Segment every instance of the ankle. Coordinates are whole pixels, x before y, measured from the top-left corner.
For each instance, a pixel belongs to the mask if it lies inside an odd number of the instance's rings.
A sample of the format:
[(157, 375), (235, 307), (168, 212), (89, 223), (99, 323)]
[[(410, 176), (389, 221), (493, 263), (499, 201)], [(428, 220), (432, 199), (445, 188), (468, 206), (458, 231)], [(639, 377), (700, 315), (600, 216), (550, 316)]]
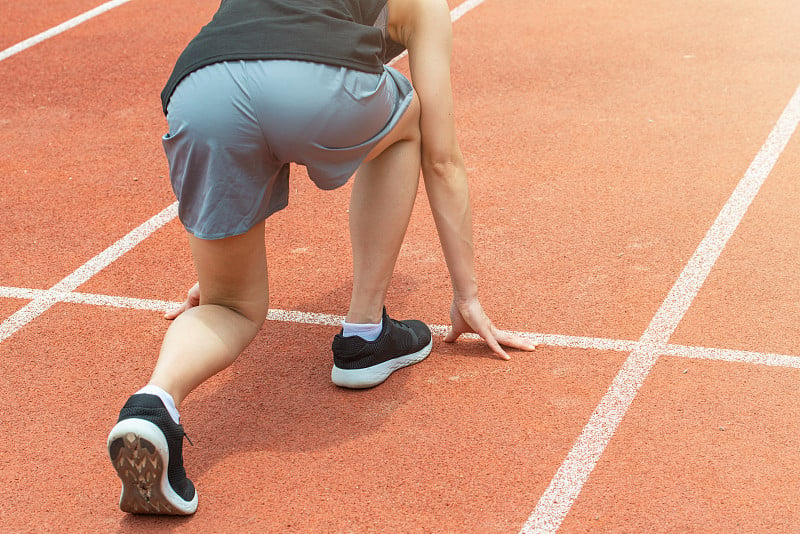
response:
[(342, 337), (350, 337), (357, 336), (369, 342), (373, 341), (379, 337), (382, 331), (383, 324), (382, 320), (376, 324), (374, 323), (359, 324), (361, 323), (351, 323), (346, 321), (342, 323)]
[(149, 394), (154, 395), (160, 398), (171, 417), (176, 424), (180, 424), (180, 415), (176, 404), (172, 396), (166, 391), (160, 387), (152, 384), (148, 384), (135, 393), (138, 394)]

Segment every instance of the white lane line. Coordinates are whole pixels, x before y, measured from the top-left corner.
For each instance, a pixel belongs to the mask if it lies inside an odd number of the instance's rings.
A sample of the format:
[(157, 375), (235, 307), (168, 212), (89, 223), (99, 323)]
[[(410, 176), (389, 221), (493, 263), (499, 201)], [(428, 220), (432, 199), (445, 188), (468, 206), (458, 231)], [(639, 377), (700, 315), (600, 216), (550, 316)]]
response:
[(632, 402), (658, 358), (665, 351), (668, 340), (693, 301), (703, 283), (790, 139), (800, 120), (800, 87), (798, 87), (762, 147), (672, 288), (641, 338), (638, 347), (630, 354), (533, 511), (521, 529), (524, 534), (555, 532), (562, 523)]
[(59, 301), (62, 294), (71, 292), (130, 250), (143, 240), (177, 216), (177, 202), (175, 202), (116, 242), (56, 284), (48, 291), (39, 294), (29, 303), (0, 324), (0, 344), (27, 324), (42, 314)]
[[(180, 306), (182, 302), (116, 296), (75, 292), (71, 292), (0, 286), (0, 298), (9, 298), (60, 302), (159, 312), (163, 312)], [(800, 369), (800, 356), (727, 349), (668, 344), (660, 349), (659, 356), (666, 356), (690, 359), (712, 360), (779, 367)], [(563, 348), (573, 348), (602, 351), (623, 352), (631, 352), (641, 347), (638, 341), (527, 332), (512, 332), (531, 340), (539, 345)], [(330, 326), (340, 326), (345, 316), (275, 309), (270, 309), (267, 321)], [(449, 325), (429, 325), (434, 335), (444, 337), (449, 329)], [(464, 334), (462, 338), (478, 340), (479, 336), (472, 334)]]
[(712, 360), (750, 364), (755, 364), (778, 367), (796, 368), (800, 369), (800, 357), (773, 353), (766, 353), (738, 350), (677, 345), (670, 344), (666, 346), (660, 356), (684, 357), (682, 358)]
[(12, 56), (48, 39), (75, 27), (88, 20), (130, 1), (131, 0), (112, 0), (99, 6), (39, 34), (29, 38), (0, 52), (0, 62)]
[(466, 0), (460, 4), (451, 11), (451, 18), (452, 22), (454, 22), (473, 9), (477, 7), (482, 4), (486, 0)]

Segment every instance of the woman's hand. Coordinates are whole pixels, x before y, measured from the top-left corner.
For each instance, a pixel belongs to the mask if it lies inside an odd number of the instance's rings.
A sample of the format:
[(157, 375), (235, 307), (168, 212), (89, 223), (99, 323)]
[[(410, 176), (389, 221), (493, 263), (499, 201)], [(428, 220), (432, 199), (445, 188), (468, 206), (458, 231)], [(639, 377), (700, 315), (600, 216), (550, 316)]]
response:
[(451, 328), (444, 341), (449, 343), (455, 342), (462, 333), (475, 333), (482, 337), (496, 354), (505, 360), (511, 359), (501, 345), (527, 351), (535, 350), (536, 345), (530, 341), (516, 335), (497, 329), (485, 313), (478, 299), (474, 298), (469, 300), (457, 302), (453, 301), (450, 311), (451, 321)]
[(188, 291), (186, 300), (180, 307), (165, 313), (164, 318), (168, 320), (173, 320), (186, 310), (199, 305), (200, 299), (200, 293), (199, 282), (193, 285)]

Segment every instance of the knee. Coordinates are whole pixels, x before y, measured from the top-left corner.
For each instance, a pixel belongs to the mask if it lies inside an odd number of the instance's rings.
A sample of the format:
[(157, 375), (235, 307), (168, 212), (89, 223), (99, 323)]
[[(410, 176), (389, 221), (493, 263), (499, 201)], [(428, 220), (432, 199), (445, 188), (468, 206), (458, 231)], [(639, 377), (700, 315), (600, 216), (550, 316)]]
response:
[(201, 296), (200, 303), (204, 305), (210, 305), (224, 308), (246, 320), (249, 324), (254, 336), (261, 327), (268, 316), (268, 295), (267, 291), (260, 292), (256, 291), (251, 292), (244, 296), (232, 295), (224, 295), (203, 293), (201, 285)]
[(230, 302), (227, 307), (245, 318), (251, 322), (255, 331), (261, 328), (268, 314), (268, 299), (266, 295), (262, 298), (255, 298), (242, 301)]
[(239, 312), (244, 316), (248, 318), (254, 325), (258, 329), (262, 326), (268, 315), (268, 297), (265, 292), (263, 297), (252, 302), (248, 302), (246, 306)]

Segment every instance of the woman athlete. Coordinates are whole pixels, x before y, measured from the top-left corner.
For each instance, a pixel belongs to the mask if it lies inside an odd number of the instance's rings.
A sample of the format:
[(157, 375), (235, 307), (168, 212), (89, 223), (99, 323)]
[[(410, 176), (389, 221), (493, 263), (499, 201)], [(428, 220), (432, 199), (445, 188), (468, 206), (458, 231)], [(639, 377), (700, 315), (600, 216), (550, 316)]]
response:
[[(355, 173), (349, 211), (353, 261), (353, 291), (342, 331), (334, 337), (332, 381), (343, 388), (368, 388), (382, 383), (393, 371), (425, 359), (433, 346), (429, 329), (421, 321), (398, 321), (387, 316), (384, 301), (417, 193), (420, 167), (452, 284), (451, 328), (444, 341), (453, 343), (462, 333), (477, 332), (502, 359), (510, 359), (503, 346), (532, 351), (533, 343), (495, 328), (479, 302), (473, 259), (471, 211), (465, 165), (456, 137), (450, 75), (452, 30), (447, 0), (222, 0), (219, 10), (181, 54), (161, 97), (170, 130), (163, 140), (182, 223), (186, 227), (198, 279), (183, 305), (165, 316), (174, 320), (165, 335), (156, 366), (148, 384), (129, 398), (106, 442), (112, 463), (123, 483), (120, 508), (131, 513), (192, 514), (197, 508), (197, 492), (185, 472), (182, 459), (183, 429), (179, 422), (178, 406), (193, 389), (231, 364), (260, 330), (269, 308), (264, 220), (287, 205), (289, 163), (303, 164), (318, 187), (328, 190), (342, 185)], [(385, 63), (403, 47), (408, 50), (412, 83)]]

